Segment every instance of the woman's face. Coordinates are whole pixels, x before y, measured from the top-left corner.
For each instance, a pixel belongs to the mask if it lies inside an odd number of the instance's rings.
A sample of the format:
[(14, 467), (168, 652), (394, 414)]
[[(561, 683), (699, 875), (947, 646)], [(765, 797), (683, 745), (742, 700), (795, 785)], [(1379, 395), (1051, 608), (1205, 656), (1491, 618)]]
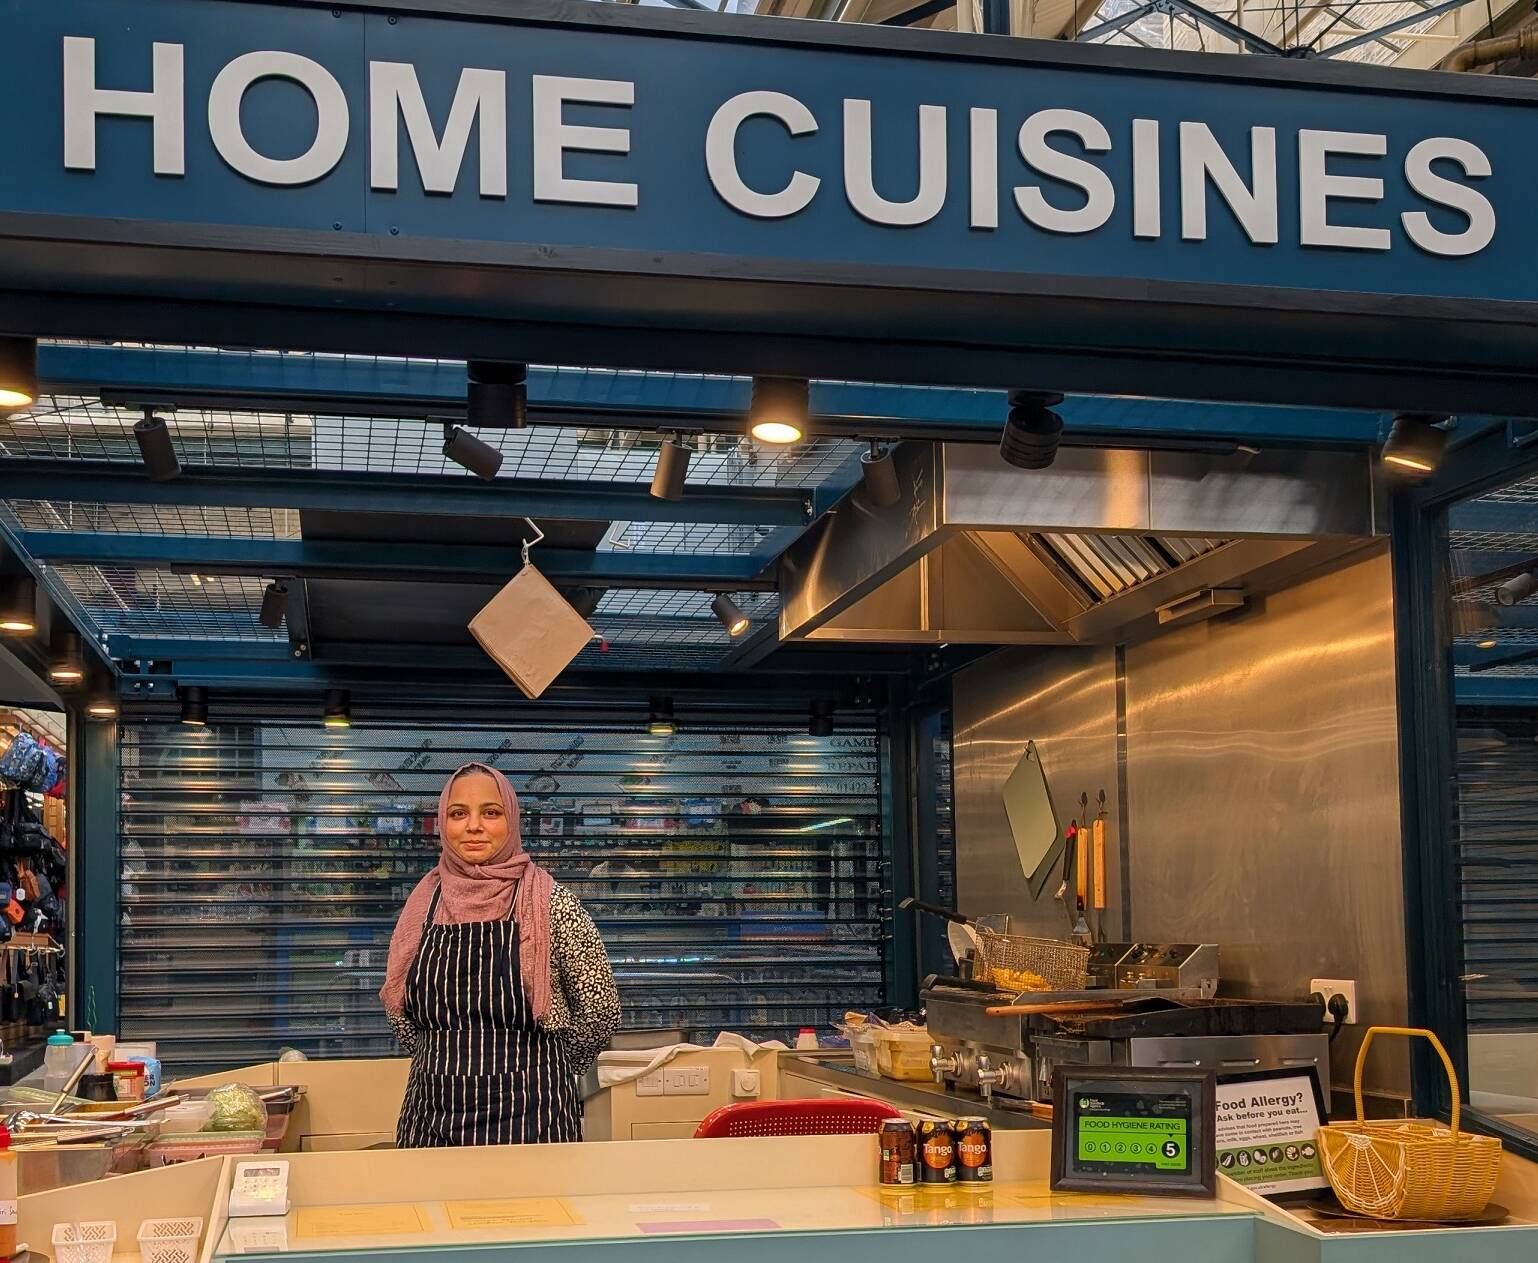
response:
[(452, 785), (443, 827), (444, 838), (459, 856), (472, 865), (488, 864), (503, 849), (509, 834), (510, 822), (494, 779), (482, 772), (470, 772), (456, 778)]

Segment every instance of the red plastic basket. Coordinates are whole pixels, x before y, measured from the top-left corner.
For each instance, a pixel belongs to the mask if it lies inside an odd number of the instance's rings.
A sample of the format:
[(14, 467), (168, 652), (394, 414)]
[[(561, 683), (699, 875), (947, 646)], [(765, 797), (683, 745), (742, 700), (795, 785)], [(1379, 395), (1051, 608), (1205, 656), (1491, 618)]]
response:
[(899, 1111), (882, 1102), (856, 1099), (803, 1099), (796, 1100), (740, 1103), (722, 1107), (705, 1118), (695, 1132), (695, 1138), (875, 1134), (883, 1121), (902, 1117)]

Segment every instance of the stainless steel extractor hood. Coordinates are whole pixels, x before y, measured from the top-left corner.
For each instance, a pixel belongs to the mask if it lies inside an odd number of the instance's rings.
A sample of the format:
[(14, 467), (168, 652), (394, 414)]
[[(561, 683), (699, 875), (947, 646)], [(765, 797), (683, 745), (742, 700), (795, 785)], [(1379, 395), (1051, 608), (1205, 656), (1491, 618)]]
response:
[(1383, 532), (1371, 462), (1360, 452), (1271, 452), (1225, 455), (1063, 448), (1050, 470), (1025, 472), (1005, 464), (991, 445), (907, 443), (894, 454), (905, 496), (889, 509), (871, 506), (856, 489), (789, 549), (780, 563), (780, 638), (905, 643), (1072, 644), (1119, 638), (1136, 623), (1158, 626), (1158, 611), (1177, 602), (1230, 610), (1240, 597), (1267, 591)]

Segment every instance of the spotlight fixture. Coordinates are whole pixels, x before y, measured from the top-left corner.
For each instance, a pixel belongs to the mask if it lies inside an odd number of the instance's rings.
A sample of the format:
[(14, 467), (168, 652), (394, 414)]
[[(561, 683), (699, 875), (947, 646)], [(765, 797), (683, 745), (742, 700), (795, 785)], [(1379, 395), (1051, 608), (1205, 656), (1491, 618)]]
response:
[(566, 599), (576, 613), (585, 620), (591, 619), (603, 595), (603, 589), (591, 587), (578, 587), (565, 591)]
[(28, 575), (16, 575), (5, 580), (0, 592), (0, 631), (12, 634), (32, 634), (36, 629), (37, 591), (35, 581)]
[(325, 696), (323, 725), (327, 728), (339, 729), (350, 728), (352, 724), (349, 689), (327, 689)]
[(817, 737), (827, 737), (833, 735), (835, 704), (828, 700), (813, 700), (810, 705), (810, 713), (807, 731), (809, 735)]
[(1497, 602), (1503, 606), (1512, 606), (1538, 592), (1538, 572), (1529, 571), (1517, 575), (1498, 586), (1495, 591)]
[(1063, 428), (1062, 418), (1051, 409), (1064, 398), (1061, 394), (1016, 390), (1009, 393), (1009, 410), (1000, 442), (1000, 454), (1007, 463), (1021, 469), (1046, 469), (1054, 462)]
[(64, 685), (75, 685), (83, 682), (85, 678), (85, 671), (80, 652), (78, 636), (73, 632), (66, 632), (60, 639), (59, 645), (52, 655), (48, 668), (48, 678), (52, 683)]
[(29, 406), (36, 401), (39, 391), (37, 372), (37, 339), (16, 337), (0, 337), (0, 408), (14, 409)]
[(466, 470), (487, 481), (495, 478), (503, 462), (503, 455), (498, 449), (480, 439), (462, 427), (445, 425), (444, 432), (443, 455)]
[(268, 584), (264, 591), (259, 614), (259, 621), (262, 626), (275, 631), (282, 627), (287, 613), (289, 594), (286, 584), (275, 581)]
[(180, 722), (186, 725), (199, 728), (206, 727), (208, 720), (208, 690), (201, 686), (186, 686), (179, 690), (181, 710)]
[(752, 387), (752, 395), (748, 416), (750, 432), (754, 438), (767, 443), (782, 445), (798, 442), (805, 436), (809, 415), (809, 382), (806, 378), (754, 377)]
[(713, 600), (710, 607), (712, 612), (722, 624), (730, 637), (735, 638), (743, 634), (750, 627), (750, 620), (737, 604), (725, 593), (719, 593)]
[(884, 508), (896, 504), (902, 495), (891, 447), (882, 448), (877, 439), (871, 439), (868, 451), (861, 454), (863, 496), (872, 506)]
[(1495, 648), (1498, 642), (1493, 639), (1485, 639), (1478, 642), (1476, 647), (1482, 650), (1486, 650)]
[(470, 425), (519, 429), (527, 426), (527, 368), (525, 364), (496, 361), (472, 360), (467, 364), (467, 419)]
[(1382, 461), (1412, 474), (1427, 474), (1435, 469), (1446, 447), (1447, 431), (1437, 424), (1447, 418), (1432, 415), (1416, 414), (1401, 414), (1395, 417), (1381, 454)]
[(647, 729), (650, 736), (670, 736), (676, 732), (676, 726), (672, 698), (654, 696), (651, 700)]
[(93, 700), (87, 704), (86, 713), (91, 719), (104, 720), (115, 718), (119, 714), (117, 704), (109, 698), (102, 697)]
[(683, 496), (687, 471), (692, 451), (683, 443), (681, 435), (675, 434), (661, 444), (650, 488), (650, 495), (661, 500), (678, 501)]
[(166, 419), (155, 414), (152, 409), (145, 409), (144, 416), (134, 427), (134, 435), (141, 453), (141, 458), (147, 475), (151, 481), (162, 482), (172, 480), (179, 476), (182, 470)]

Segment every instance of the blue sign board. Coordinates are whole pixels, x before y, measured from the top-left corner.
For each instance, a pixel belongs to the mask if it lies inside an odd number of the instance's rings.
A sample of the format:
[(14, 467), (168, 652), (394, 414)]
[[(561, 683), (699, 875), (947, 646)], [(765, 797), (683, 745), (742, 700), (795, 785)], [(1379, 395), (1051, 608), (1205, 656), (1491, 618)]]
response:
[(739, 276), (877, 269), (899, 282), (906, 270), (945, 269), (1007, 277), (1112, 278), (1430, 297), (1538, 300), (1526, 224), (1538, 196), (1532, 85), (1494, 88), (1444, 76), (1217, 57), (1129, 58), (1120, 50), (885, 32), (836, 43), (802, 37), (803, 24), (718, 17), (710, 29), (670, 29), (664, 20), (556, 21), (217, 0), (0, 0), (8, 57), (0, 98), (9, 125), (0, 134), (0, 212), (246, 229), (252, 241), (294, 230), (386, 240), (396, 259), (453, 245), (471, 259), (509, 245), (650, 252)]

